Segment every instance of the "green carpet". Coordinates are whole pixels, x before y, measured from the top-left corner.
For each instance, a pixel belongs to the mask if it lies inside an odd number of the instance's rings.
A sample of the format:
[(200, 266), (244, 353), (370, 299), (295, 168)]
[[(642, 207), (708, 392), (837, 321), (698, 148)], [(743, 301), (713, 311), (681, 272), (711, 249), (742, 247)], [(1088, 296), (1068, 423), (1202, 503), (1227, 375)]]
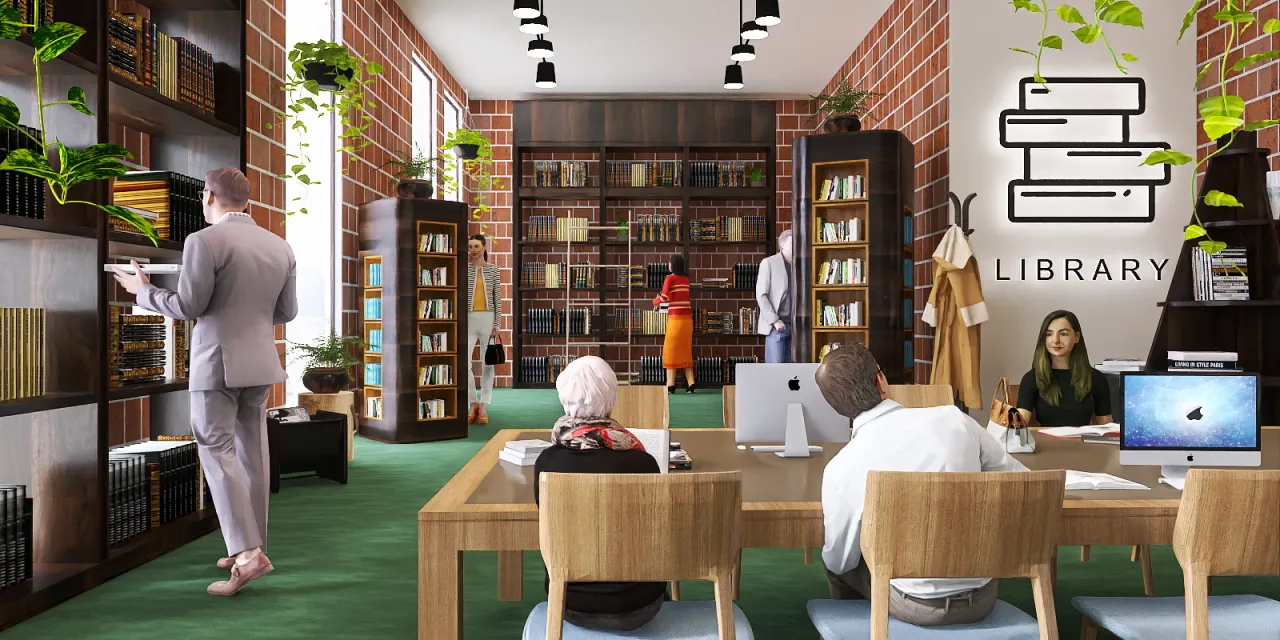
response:
[[(213, 563), (225, 550), (220, 535), (209, 535), (4, 632), (5, 640), (72, 638), (115, 640), (177, 637), (186, 640), (222, 640), (232, 634), (249, 638), (414, 638), (416, 631), (416, 513), (499, 428), (548, 428), (560, 412), (554, 391), (498, 390), (491, 411), (491, 425), (473, 428), (467, 440), (415, 445), (387, 445), (359, 439), (347, 486), (311, 478), (288, 479), (272, 500), (271, 555), (277, 571), (231, 599), (205, 595), (206, 584), (226, 576)], [(804, 565), (801, 550), (746, 550), (740, 605), (760, 638), (817, 639), (804, 608), (807, 600), (829, 596), (820, 563)], [(470, 552), (466, 555), (464, 621), (467, 637), (475, 639), (519, 638), (527, 612), (543, 598), (541, 560), (536, 552), (526, 553), (525, 601), (500, 604), (496, 599), (496, 553)], [(1080, 564), (1077, 548), (1062, 548), (1057, 599), (1059, 630), (1062, 638), (1077, 638), (1079, 621), (1069, 601), (1075, 595), (1141, 595), (1140, 568), (1128, 560), (1129, 548), (1094, 548), (1092, 562)], [(720, 397), (716, 392), (672, 396), (672, 427), (720, 426)], [(1158, 594), (1182, 595), (1181, 572), (1168, 546), (1154, 552)], [(1215, 593), (1256, 593), (1280, 599), (1280, 582), (1272, 579), (1218, 579)], [(1001, 581), (1001, 598), (1032, 612), (1029, 586), (1024, 579)], [(711, 599), (709, 583), (688, 583), (682, 589), (685, 599)]]

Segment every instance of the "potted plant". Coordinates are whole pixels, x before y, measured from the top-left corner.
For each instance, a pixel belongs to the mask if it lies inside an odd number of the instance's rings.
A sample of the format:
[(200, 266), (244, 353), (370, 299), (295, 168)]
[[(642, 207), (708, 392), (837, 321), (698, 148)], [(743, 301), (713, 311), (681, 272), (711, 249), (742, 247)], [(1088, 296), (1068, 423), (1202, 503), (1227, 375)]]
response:
[(433, 190), (432, 178), (436, 173), (437, 158), (427, 156), (415, 146), (411, 152), (407, 152), (402, 156), (388, 161), (383, 167), (397, 167), (396, 171), (392, 175), (397, 197), (408, 198), (427, 199), (431, 197)]
[(304, 386), (313, 393), (325, 394), (338, 392), (347, 389), (350, 385), (349, 368), (361, 362), (351, 355), (351, 346), (365, 347), (364, 343), (358, 338), (353, 336), (339, 336), (331, 329), (328, 335), (320, 337), (308, 344), (291, 343), (291, 351), (306, 361), (306, 368), (302, 380)]
[(353, 57), (346, 46), (323, 40), (312, 43), (305, 42), (297, 43), (287, 56), (294, 76), (306, 82), (315, 82), (317, 88), (324, 91), (335, 92), (350, 86), (357, 67), (363, 61)]
[(751, 165), (746, 172), (751, 187), (764, 187), (764, 178), (765, 172), (763, 167), (759, 165)]
[(489, 141), (479, 132), (469, 129), (461, 128), (450, 133), (442, 148), (452, 148), (456, 157), (462, 160), (476, 160), (480, 155), (481, 149), (488, 149)]
[[(468, 129), (458, 129), (448, 135), (444, 143), (439, 149), (443, 152), (452, 149), (455, 155), (442, 154), (440, 170), (436, 172), (437, 181), (442, 193), (457, 194), (462, 187), (454, 177), (461, 161), (462, 172), (469, 178), (469, 187), (472, 192), (472, 220), (480, 222), (480, 232), (485, 233), (487, 226), (484, 222), (484, 215), (491, 211), (487, 203), (488, 191), (503, 189), (502, 182), (492, 176), (494, 167), (492, 150), (489, 140), (481, 133)], [(474, 157), (465, 157), (471, 154), (469, 150), (470, 146), (475, 146)], [(460, 152), (458, 147), (465, 147)]]
[(818, 103), (816, 110), (817, 114), (826, 114), (821, 124), (823, 131), (829, 133), (860, 131), (862, 119), (870, 115), (870, 101), (874, 98), (882, 97), (883, 94), (865, 90), (857, 86), (851, 86), (847, 80), (842, 80), (830, 94), (821, 94), (810, 97)]

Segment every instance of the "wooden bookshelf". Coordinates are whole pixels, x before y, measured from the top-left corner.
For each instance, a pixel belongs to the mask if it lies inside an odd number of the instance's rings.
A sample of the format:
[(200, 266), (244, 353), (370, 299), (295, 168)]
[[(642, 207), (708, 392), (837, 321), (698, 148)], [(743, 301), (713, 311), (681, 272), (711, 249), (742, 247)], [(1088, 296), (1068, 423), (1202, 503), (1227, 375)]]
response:
[(793, 142), (793, 202), (796, 310), (792, 351), (797, 361), (820, 362), (825, 350), (854, 341), (869, 346), (889, 381), (896, 384), (912, 382), (913, 292), (909, 284), (913, 263), (912, 246), (913, 148), (899, 131), (875, 131), (804, 136)]
[[(451, 201), (386, 198), (360, 205), (360, 259), (364, 274), (363, 336), (367, 342), (370, 330), (382, 330), (381, 352), (364, 352), (363, 363), (381, 367), (381, 384), (373, 385), (366, 376), (363, 386), (364, 401), (359, 421), (361, 435), (384, 442), (411, 443), (467, 437), (467, 354), (462, 351), (467, 334), (466, 298), (468, 287), (466, 266), (467, 205)], [(420, 378), (420, 369), (433, 366), (449, 366), (452, 375), (447, 384), (425, 384)], [(422, 336), (444, 333), (446, 349), (435, 353), (422, 350)], [(441, 300), (450, 312), (422, 314), (422, 305)], [(423, 271), (433, 274), (442, 269), (444, 283), (421, 284)], [(445, 237), (448, 247), (422, 245), (423, 236)], [(368, 300), (380, 300), (381, 316), (369, 317)], [(434, 414), (423, 414), (423, 403), (441, 403), (444, 409)], [(369, 276), (373, 264), (381, 270), (381, 280), (370, 283)]]
[[(108, 546), (108, 453), (111, 443), (110, 403), (140, 397), (150, 397), (150, 435), (190, 435), (189, 398), (186, 379), (108, 388), (108, 304), (116, 300), (114, 280), (101, 266), (120, 257), (171, 263), (181, 261), (182, 243), (165, 240), (158, 247), (140, 236), (110, 231), (103, 212), (83, 205), (59, 206), (45, 190), (46, 218), (32, 219), (0, 213), (0, 258), (7, 270), (0, 282), (0, 307), (34, 307), (46, 309), (45, 396), (0, 403), (0, 483), (27, 485), (34, 502), (33, 539), (35, 578), (0, 592), (0, 631), (218, 528), (212, 507), (147, 531), (116, 546)], [(74, 85), (86, 90), (91, 117), (62, 106), (46, 111), (48, 134), (75, 148), (110, 142), (112, 128), (122, 124), (149, 133), (149, 169), (200, 178), (211, 169), (232, 165), (244, 170), (244, 129), (245, 9), (241, 0), (152, 0), (150, 17), (165, 34), (189, 39), (214, 55), (217, 111), (213, 115), (169, 99), (113, 72), (106, 63), (108, 6), (100, 0), (55, 0), (55, 20), (83, 26), (87, 33), (65, 54), (43, 67), (46, 100), (59, 100)], [(26, 34), (14, 40), (0, 40), (0, 75), (6, 76), (2, 94), (22, 106), (23, 125), (36, 126), (31, 37)], [(110, 186), (103, 181), (81, 185), (72, 195), (79, 200), (110, 203)], [(160, 286), (175, 286), (176, 276), (152, 278)]]

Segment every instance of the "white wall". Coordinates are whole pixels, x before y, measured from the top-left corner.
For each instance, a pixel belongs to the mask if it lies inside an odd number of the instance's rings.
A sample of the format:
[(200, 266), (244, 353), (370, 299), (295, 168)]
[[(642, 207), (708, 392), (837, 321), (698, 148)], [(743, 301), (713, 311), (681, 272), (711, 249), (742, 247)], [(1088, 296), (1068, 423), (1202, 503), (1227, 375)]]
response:
[[(1023, 177), (1023, 150), (1000, 146), (1000, 112), (1019, 107), (1019, 80), (1034, 73), (1034, 59), (1009, 50), (1009, 46), (1031, 49), (1040, 34), (1039, 14), (1015, 13), (1008, 2), (960, 0), (950, 13), (950, 106), (951, 190), (961, 197), (977, 192), (970, 210), (974, 247), (992, 320), (982, 325), (982, 390), (989, 397), (999, 376), (1009, 376), (1015, 384), (1028, 369), (1040, 322), (1048, 312), (1062, 307), (1078, 314), (1093, 362), (1108, 358), (1145, 358), (1160, 314), (1155, 302), (1164, 300), (1182, 241), (1181, 229), (1190, 219), (1190, 166), (1173, 168), (1170, 184), (1155, 188), (1155, 217), (1151, 223), (1017, 223), (1009, 221), (1009, 181)], [(1175, 46), (1184, 7), (1165, 11), (1164, 0), (1138, 1), (1145, 13), (1145, 30), (1109, 25), (1106, 33), (1117, 53), (1128, 52), (1139, 57), (1127, 77), (1142, 77), (1146, 84), (1146, 112), (1130, 117), (1130, 141), (1161, 141), (1193, 156), (1195, 144), (1195, 27)], [(1042, 72), (1048, 78), (1068, 76), (1122, 78), (1101, 42), (1083, 46), (1056, 17), (1051, 17), (1049, 33), (1064, 37), (1065, 51), (1046, 50)], [(1065, 207), (1066, 215), (1111, 216), (1131, 211), (1113, 199), (1091, 198), (1086, 205)], [(1120, 116), (1107, 115), (1085, 123), (1071, 119), (1092, 140), (1100, 139)], [(1071, 166), (1036, 156), (1035, 173), (1068, 174)], [(1083, 280), (1062, 275), (1065, 258), (1081, 259)], [(1037, 263), (1039, 259), (1053, 260), (1053, 280), (1037, 281)], [(1054, 206), (1036, 199), (1018, 212), (1036, 216)], [(1099, 94), (1085, 96), (1084, 107), (1123, 99)], [(1114, 280), (1093, 279), (1098, 260), (1104, 260)], [(1122, 272), (1125, 258), (1137, 261), (1140, 280)], [(1102, 171), (1104, 175), (1119, 175), (1129, 169), (1127, 164)], [(1059, 87), (1052, 98), (1067, 100), (1070, 87)], [(1074, 5), (1086, 11), (1094, 4), (1084, 0)], [(1025, 282), (1018, 261), (1028, 260)], [(1139, 164), (1142, 158), (1125, 158), (1117, 161)], [(1004, 279), (997, 281), (997, 260)], [(1165, 265), (1158, 275), (1152, 263)]]

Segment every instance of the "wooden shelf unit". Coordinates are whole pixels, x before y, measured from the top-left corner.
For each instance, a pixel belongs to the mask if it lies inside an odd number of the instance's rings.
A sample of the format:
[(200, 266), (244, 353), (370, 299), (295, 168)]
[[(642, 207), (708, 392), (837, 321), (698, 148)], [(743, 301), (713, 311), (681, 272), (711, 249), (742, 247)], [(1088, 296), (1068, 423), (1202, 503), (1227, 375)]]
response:
[[(913, 293), (908, 285), (913, 264), (911, 229), (913, 186), (913, 146), (897, 131), (871, 131), (806, 136), (793, 141), (793, 204), (796, 307), (793, 354), (797, 361), (820, 362), (825, 348), (854, 341), (869, 346), (891, 384), (912, 383)], [(856, 271), (824, 274), (824, 267), (837, 262), (857, 261)], [(832, 181), (857, 185), (834, 193), (824, 190)], [(836, 314), (836, 320), (824, 319), (824, 308)], [(850, 316), (857, 303), (857, 317)]]
[[(0, 483), (25, 484), (35, 503), (33, 533), (35, 579), (0, 591), (0, 632), (217, 528), (213, 508), (159, 526), (113, 547), (108, 544), (108, 453), (111, 443), (110, 403), (145, 396), (150, 398), (150, 436), (191, 434), (186, 379), (108, 388), (108, 303), (113, 301), (114, 281), (101, 266), (120, 257), (171, 263), (181, 261), (182, 243), (163, 240), (157, 246), (139, 236), (111, 231), (102, 212), (82, 205), (59, 206), (45, 189), (46, 218), (32, 219), (0, 213), (0, 261), (8, 268), (0, 284), (0, 307), (34, 307), (46, 309), (46, 396), (0, 403)], [(110, 141), (112, 128), (122, 124), (149, 133), (150, 169), (201, 178), (210, 169), (231, 165), (245, 170), (244, 86), (246, 14), (242, 0), (142, 0), (162, 32), (189, 39), (214, 55), (217, 111), (212, 115), (166, 98), (113, 72), (106, 63), (108, 4), (99, 0), (56, 0), (54, 19), (83, 27), (87, 33), (66, 53), (43, 66), (45, 99), (60, 100), (73, 85), (84, 89), (93, 117), (59, 106), (45, 112), (49, 135), (76, 149)], [(31, 37), (25, 33), (15, 40), (0, 40), (0, 74), (6, 78), (3, 94), (22, 106), (22, 125), (36, 126)], [(110, 188), (106, 181), (83, 184), (71, 194), (78, 200), (109, 204)], [(173, 288), (177, 276), (153, 276), (155, 283)]]
[[(381, 353), (364, 352), (362, 362), (381, 365), (382, 385), (363, 384), (364, 404), (359, 415), (360, 433), (365, 437), (389, 443), (423, 442), (467, 437), (467, 355), (464, 351), (467, 331), (466, 307), (468, 287), (466, 252), (467, 224), (467, 205), (451, 201), (385, 198), (360, 205), (360, 258), (365, 280), (362, 298), (381, 300), (381, 316), (375, 319), (364, 316), (362, 334), (368, 343), (370, 330), (382, 330)], [(419, 368), (431, 365), (448, 365), (453, 373), (451, 385), (419, 385)], [(419, 303), (434, 299), (447, 300), (452, 308), (452, 318), (422, 318)], [(453, 251), (424, 251), (419, 239), (428, 233), (448, 237)], [(435, 354), (421, 351), (422, 334), (445, 333), (446, 350)], [(422, 401), (442, 400), (446, 409), (442, 417), (426, 418), (419, 412)], [(445, 286), (420, 284), (422, 270), (445, 269)], [(381, 286), (369, 286), (370, 265), (381, 265)], [(371, 415), (371, 400), (381, 399), (381, 416)]]

